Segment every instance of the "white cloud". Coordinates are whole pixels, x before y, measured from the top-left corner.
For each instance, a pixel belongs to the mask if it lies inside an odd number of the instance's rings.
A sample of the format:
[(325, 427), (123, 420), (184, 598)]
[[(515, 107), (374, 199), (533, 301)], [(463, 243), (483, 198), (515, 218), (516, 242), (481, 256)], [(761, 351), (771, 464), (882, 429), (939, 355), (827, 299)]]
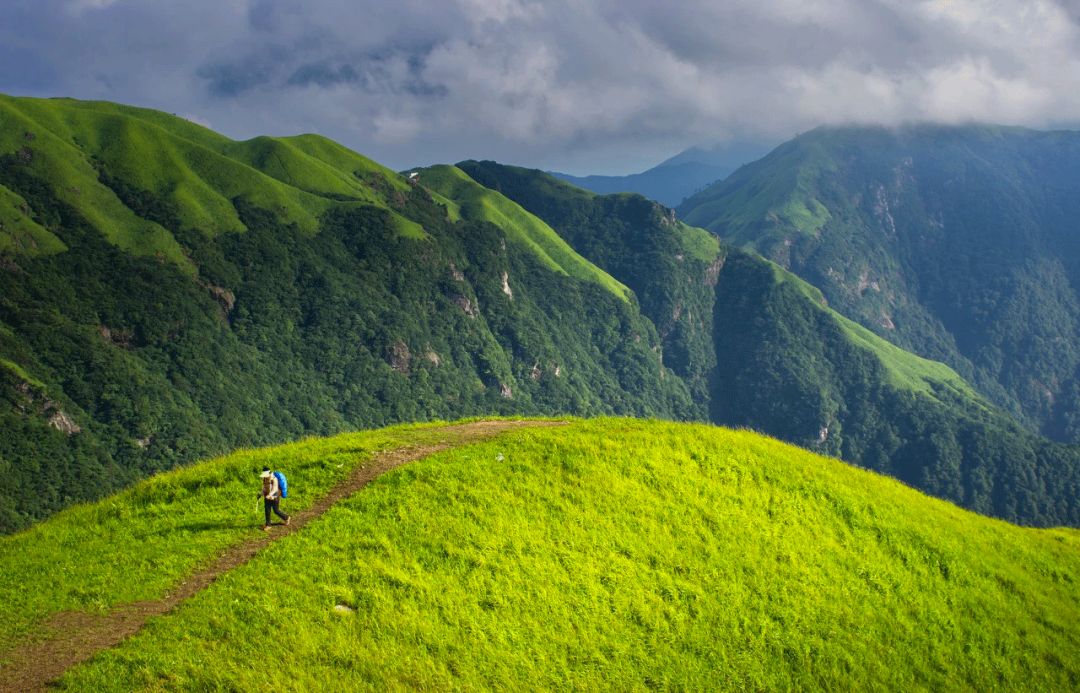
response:
[(373, 135), (375, 140), (382, 144), (394, 145), (395, 144), (412, 142), (421, 131), (424, 125), (420, 118), (410, 114), (386, 112), (379, 112), (372, 118)]

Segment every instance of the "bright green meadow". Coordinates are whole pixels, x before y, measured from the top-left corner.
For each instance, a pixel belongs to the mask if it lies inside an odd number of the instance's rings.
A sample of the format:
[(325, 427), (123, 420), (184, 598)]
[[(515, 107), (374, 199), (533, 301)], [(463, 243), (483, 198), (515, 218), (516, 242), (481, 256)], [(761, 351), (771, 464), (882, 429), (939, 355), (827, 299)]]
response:
[[(746, 431), (628, 419), (598, 419), (555, 428), (514, 430), (490, 441), (458, 447), (390, 472), (300, 531), (280, 540), (127, 642), (68, 672), (60, 687), (70, 690), (181, 690), (632, 689), (1069, 690), (1080, 684), (1080, 532), (1023, 528), (974, 514), (878, 475)], [(6, 569), (0, 602), (6, 629), (43, 614), (42, 604), (15, 604), (22, 591), (71, 609), (153, 596), (222, 546), (246, 535), (256, 523), (250, 470), (266, 461), (289, 472), (298, 507), (373, 450), (431, 434), (428, 429), (400, 428), (244, 453), (158, 477), (96, 505), (73, 509), (0, 543)], [(61, 586), (26, 590), (25, 584), (44, 583), (44, 565), (82, 554), (82, 577), (60, 567)], [(97, 589), (94, 599), (72, 592)]]
[[(238, 541), (260, 535), (263, 516), (258, 473), (264, 466), (287, 471), (291, 489), (286, 508), (292, 513), (309, 507), (355, 468), (382, 450), (454, 440), (454, 434), (441, 431), (438, 424), (400, 426), (253, 450), (240, 450), (225, 457), (208, 460), (171, 473), (154, 476), (100, 502), (75, 506), (18, 534), (0, 539), (0, 562), (5, 567), (0, 582), (0, 630), (12, 644), (53, 613), (72, 610), (102, 612), (122, 603), (159, 598), (183, 578)], [(0, 640), (0, 662), (5, 649)]]

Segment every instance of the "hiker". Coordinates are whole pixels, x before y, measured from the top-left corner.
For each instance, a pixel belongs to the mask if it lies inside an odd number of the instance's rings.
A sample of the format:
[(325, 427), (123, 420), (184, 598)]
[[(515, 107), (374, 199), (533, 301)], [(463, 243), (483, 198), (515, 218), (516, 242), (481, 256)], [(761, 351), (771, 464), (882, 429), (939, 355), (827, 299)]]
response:
[(261, 496), (264, 501), (265, 518), (264, 531), (269, 531), (271, 527), (271, 510), (289, 526), (290, 520), (289, 515), (282, 512), (279, 507), (281, 496), (281, 490), (278, 480), (268, 467), (264, 467), (261, 474), (262, 486)]

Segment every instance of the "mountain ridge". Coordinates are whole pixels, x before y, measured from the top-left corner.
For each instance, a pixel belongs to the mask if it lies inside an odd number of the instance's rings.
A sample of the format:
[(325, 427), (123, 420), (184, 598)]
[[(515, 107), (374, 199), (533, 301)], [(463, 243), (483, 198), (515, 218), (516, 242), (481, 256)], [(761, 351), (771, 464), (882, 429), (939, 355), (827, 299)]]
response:
[(753, 247), (820, 287), (833, 305), (868, 328), (907, 349), (951, 364), (983, 392), (1034, 430), (1060, 441), (1074, 441), (1076, 352), (1078, 299), (1075, 292), (1077, 245), (1070, 230), (1078, 210), (1074, 198), (1080, 187), (1080, 134), (1070, 131), (1039, 131), (1009, 126), (923, 126), (904, 128), (821, 128), (793, 140), (726, 181), (686, 201), (680, 212), (738, 245)]
[(737, 142), (713, 147), (691, 147), (640, 173), (624, 175), (596, 175), (578, 176), (557, 172), (548, 172), (554, 177), (599, 194), (638, 193), (670, 207), (678, 206), (683, 200), (711, 183), (723, 179), (743, 165), (757, 159), (766, 154), (769, 148), (755, 142)]
[(829, 306), (819, 290), (769, 261), (722, 243), (696, 261), (682, 243), (685, 238), (708, 238), (708, 234), (680, 223), (668, 209), (635, 195), (594, 196), (538, 171), (488, 162), (458, 163), (479, 182), (501, 192), (544, 219), (585, 256), (635, 290), (644, 313), (659, 327), (666, 363), (688, 380), (695, 402), (708, 402), (708, 420), (724, 425), (743, 426), (892, 475), (923, 490), (1000, 517), (1043, 516), (1038, 524), (1054, 524), (1063, 510), (1072, 518), (1073, 493), (1080, 490), (1080, 449), (1052, 444), (1026, 431), (964, 381), (953, 369), (904, 351), (848, 320)]
[[(0, 118), (16, 113), (25, 127), (4, 127), (0, 151), (0, 184), (17, 193), (26, 217), (58, 237), (67, 251), (45, 254), (10, 244), (0, 261), (0, 357), (18, 368), (0, 368), (2, 508), (0, 525), (6, 532), (72, 503), (124, 486), (148, 473), (230, 448), (395, 421), (487, 413), (614, 412), (681, 416), (690, 406), (682, 381), (662, 378), (654, 331), (612, 281), (567, 250), (562, 259), (578, 263), (580, 278), (552, 272), (535, 246), (505, 243), (515, 221), (461, 220), (451, 205), (389, 170), (317, 138), (232, 142), (178, 118), (120, 107), (2, 98)], [(157, 229), (123, 238), (98, 227), (106, 217), (83, 209), (100, 197), (135, 229)], [(227, 230), (196, 224), (207, 200), (227, 205), (236, 223)], [(182, 136), (162, 138), (163, 156), (146, 155), (158, 129), (175, 125)], [(35, 127), (20, 113), (28, 108), (66, 136), (62, 138)], [(238, 152), (249, 161), (234, 160), (210, 148)], [(239, 181), (222, 182), (235, 171), (244, 172)], [(290, 179), (320, 196), (278, 179)], [(155, 239), (168, 239), (168, 254)]]
[[(123, 107), (4, 98), (2, 114), (40, 112), (53, 136), (8, 127), (0, 154), (0, 181), (20, 214), (63, 243), (63, 252), (39, 253), (16, 232), (0, 255), (0, 529), (11, 531), (78, 501), (92, 499), (159, 471), (225, 450), (396, 422), (494, 414), (634, 415), (750, 426), (823, 453), (841, 456), (986, 513), (1034, 524), (1079, 524), (1076, 451), (1052, 446), (1017, 428), (947, 371), (876, 341), (822, 306), (819, 293), (767, 262), (721, 243), (710, 232), (682, 223), (670, 209), (636, 194), (597, 196), (538, 172), (479, 161), (425, 170), (415, 182), (318, 137), (259, 138), (237, 144), (177, 118)], [(100, 196), (138, 229), (157, 229), (128, 239), (99, 230), (100, 210), (83, 213)], [(212, 204), (227, 204), (237, 222), (228, 229), (196, 223)], [(153, 157), (157, 131), (174, 126), (178, 135), (161, 138), (162, 156)], [(157, 252), (157, 238), (171, 239), (180, 254)]]

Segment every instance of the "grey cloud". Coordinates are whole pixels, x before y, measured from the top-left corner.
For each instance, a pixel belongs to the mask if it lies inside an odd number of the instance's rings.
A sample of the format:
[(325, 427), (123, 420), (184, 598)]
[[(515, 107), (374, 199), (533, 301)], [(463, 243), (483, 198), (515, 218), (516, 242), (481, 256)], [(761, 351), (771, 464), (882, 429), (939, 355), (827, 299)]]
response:
[(354, 83), (360, 80), (359, 75), (351, 65), (344, 65), (332, 67), (326, 63), (303, 64), (293, 72), (285, 83), (290, 86), (307, 86), (314, 85), (325, 87), (343, 83)]
[(300, 65), (284, 82), (287, 87), (315, 87), (328, 88), (343, 85), (350, 85), (367, 93), (387, 95), (404, 94), (419, 97), (443, 97), (447, 95), (447, 88), (426, 82), (421, 74), (425, 63), (423, 55), (394, 53), (387, 55), (378, 54), (357, 58), (353, 63), (324, 61)]
[(690, 144), (750, 136), (784, 137), (823, 123), (985, 120), (1036, 126), (1080, 121), (1080, 0), (742, 0), (657, 3), (644, 0), (457, 0), (440, 3), (400, 0), (391, 8), (373, 0), (190, 0), (186, 3), (90, 2), (71, 0), (15, 0), (5, 13), (19, 21), (0, 26), (0, 91), (24, 91), (36, 83), (39, 92), (125, 101), (203, 117), (232, 137), (317, 130), (396, 167), (474, 157), (595, 172), (644, 167)]
[(197, 69), (196, 74), (206, 81), (209, 93), (217, 97), (229, 98), (238, 96), (257, 87), (270, 84), (271, 77), (267, 68), (257, 63), (227, 64), (208, 65)]

